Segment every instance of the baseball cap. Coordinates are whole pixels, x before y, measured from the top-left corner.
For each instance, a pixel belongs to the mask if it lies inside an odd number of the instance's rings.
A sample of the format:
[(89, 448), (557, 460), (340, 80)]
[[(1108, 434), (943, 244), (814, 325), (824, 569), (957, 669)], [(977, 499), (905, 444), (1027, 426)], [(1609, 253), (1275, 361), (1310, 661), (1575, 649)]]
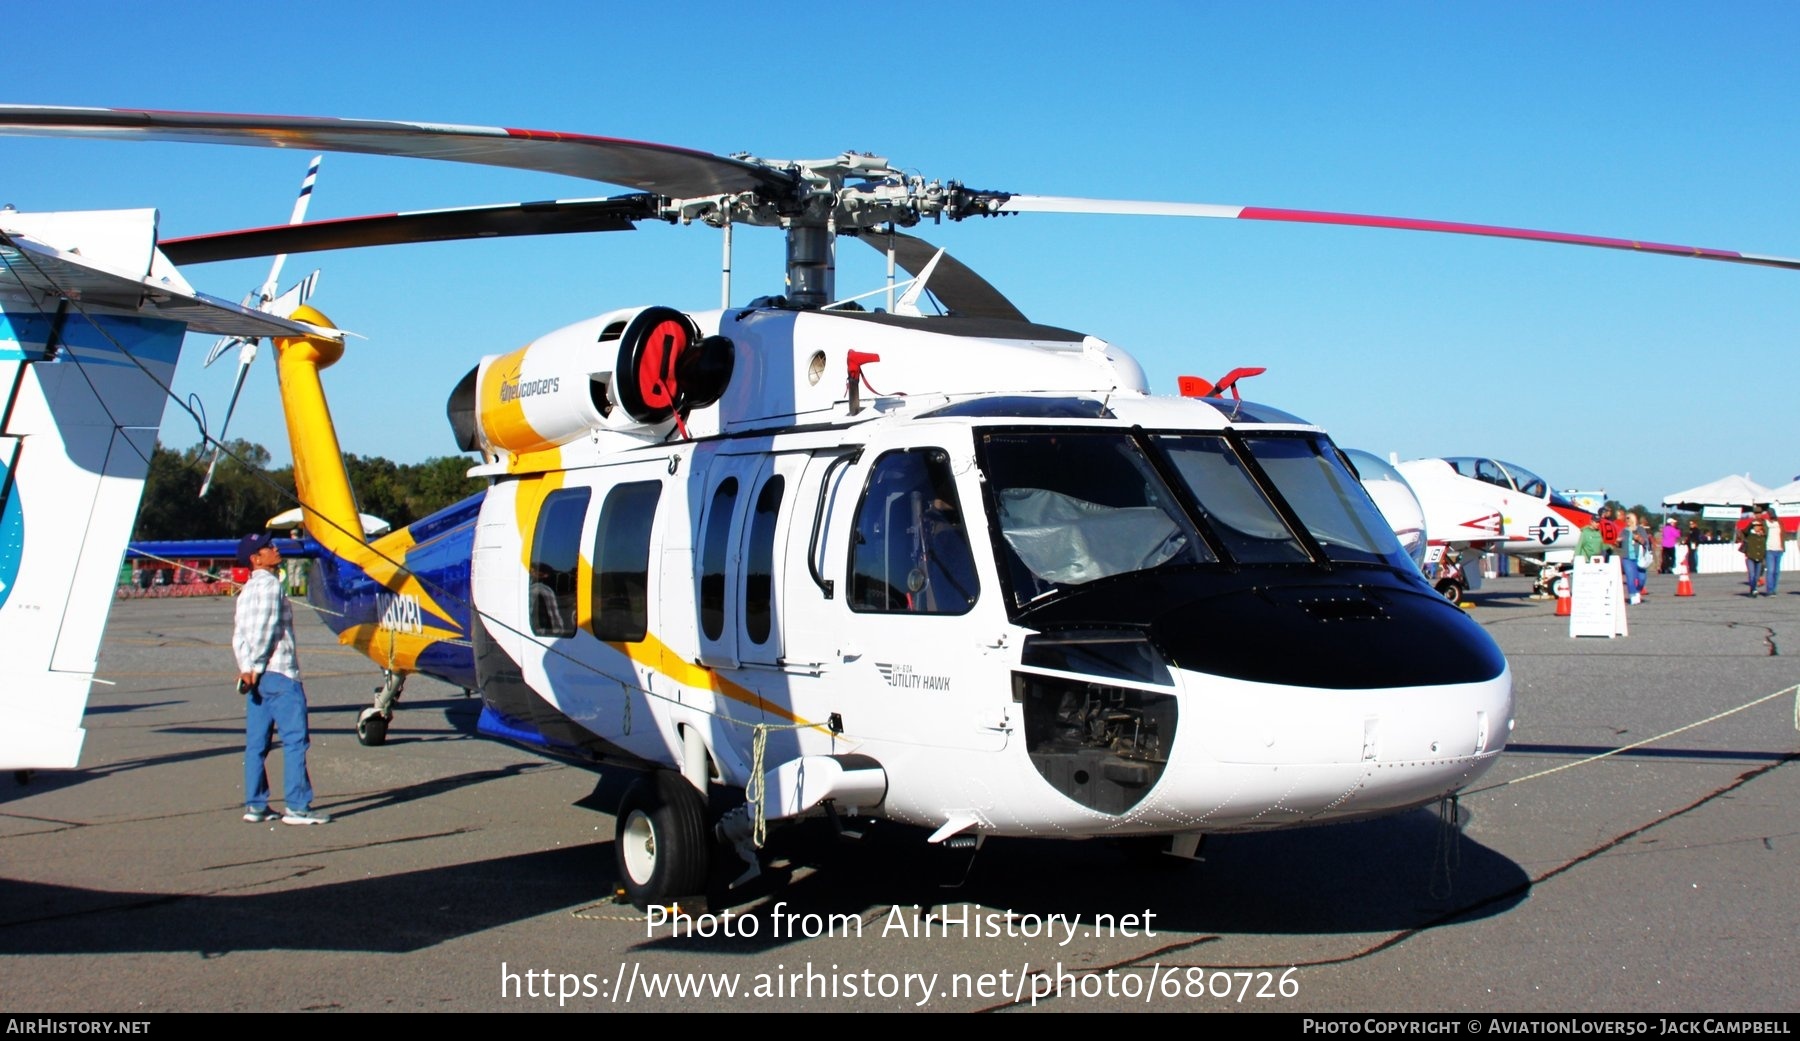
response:
[(246, 566), (251, 564), (251, 557), (262, 549), (272, 544), (274, 540), (273, 534), (266, 532), (255, 532), (245, 536), (238, 542), (237, 559), (239, 564)]

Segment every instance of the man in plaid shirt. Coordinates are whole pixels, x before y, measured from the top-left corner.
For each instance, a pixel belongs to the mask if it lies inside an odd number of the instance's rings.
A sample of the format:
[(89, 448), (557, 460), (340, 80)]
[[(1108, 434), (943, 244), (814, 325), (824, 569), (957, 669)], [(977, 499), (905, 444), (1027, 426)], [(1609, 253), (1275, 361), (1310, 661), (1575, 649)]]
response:
[[(313, 792), (305, 761), (308, 749), (307, 706), (296, 655), (291, 608), (276, 574), (282, 559), (270, 533), (245, 535), (238, 547), (238, 563), (255, 569), (237, 598), (233, 647), (237, 662), (239, 691), (247, 696), (246, 706), (245, 803), (244, 821), (261, 822), (278, 818), (289, 825), (327, 824), (329, 816), (311, 810)], [(286, 812), (278, 815), (268, 808), (269, 788), (265, 767), (272, 731), (279, 731), (284, 757)]]

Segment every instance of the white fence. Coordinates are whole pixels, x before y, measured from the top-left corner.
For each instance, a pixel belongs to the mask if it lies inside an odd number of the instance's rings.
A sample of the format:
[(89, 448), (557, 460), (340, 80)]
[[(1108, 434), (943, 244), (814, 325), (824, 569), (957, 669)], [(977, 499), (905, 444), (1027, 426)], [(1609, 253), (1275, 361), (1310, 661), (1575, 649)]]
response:
[[(1698, 558), (1696, 572), (1700, 574), (1721, 573), (1735, 573), (1741, 576), (1745, 573), (1745, 559), (1734, 543), (1719, 543), (1698, 546)], [(1800, 570), (1800, 553), (1796, 553), (1796, 543), (1791, 540), (1786, 543), (1780, 570), (1784, 572)], [(1680, 555), (1685, 553), (1685, 547), (1677, 547), (1678, 560), (1683, 559)]]

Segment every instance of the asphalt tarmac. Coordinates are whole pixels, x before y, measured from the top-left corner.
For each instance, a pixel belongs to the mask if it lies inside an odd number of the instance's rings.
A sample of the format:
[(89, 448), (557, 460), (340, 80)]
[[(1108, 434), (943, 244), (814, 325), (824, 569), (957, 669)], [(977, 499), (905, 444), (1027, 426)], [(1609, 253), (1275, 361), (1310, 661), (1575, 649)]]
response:
[(231, 684), (229, 600), (118, 602), (106, 633), (80, 770), (0, 779), (0, 1006), (8, 1011), (979, 1010), (1795, 1012), (1800, 1002), (1791, 974), (1800, 937), (1800, 776), (1794, 685), (1800, 682), (1800, 591), (1750, 600), (1728, 576), (1701, 576), (1695, 598), (1673, 598), (1673, 578), (1656, 578), (1623, 639), (1575, 639), (1522, 579), (1491, 581), (1469, 610), (1504, 648), (1514, 673), (1519, 725), (1501, 762), (1445, 816), (1432, 808), (1371, 822), (1208, 840), (1202, 862), (1145, 863), (1111, 844), (991, 840), (976, 854), (926, 848), (920, 832), (874, 829), (852, 842), (811, 826), (775, 836), (770, 873), (680, 937), (613, 902), (611, 807), (627, 775), (601, 776), (474, 735), (478, 704), (450, 686), (415, 678), (384, 748), (359, 747), (353, 725), (379, 676), (312, 620), (299, 624), (313, 722), (312, 774), (329, 826), (247, 825), (241, 814), (242, 705)]

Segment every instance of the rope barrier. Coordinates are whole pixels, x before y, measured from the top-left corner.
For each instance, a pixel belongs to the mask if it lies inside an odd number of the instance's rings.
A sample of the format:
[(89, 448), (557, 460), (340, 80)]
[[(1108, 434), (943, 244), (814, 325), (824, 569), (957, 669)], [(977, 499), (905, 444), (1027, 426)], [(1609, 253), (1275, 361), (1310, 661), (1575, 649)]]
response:
[(1462, 793), (1466, 796), (1484, 793), (1508, 786), (1534, 780), (1649, 745), (1681, 733), (1716, 721), (1791, 693), (1796, 694), (1794, 721), (1795, 729), (1800, 732), (1800, 684), (1796, 684), (1719, 713), (1648, 738), (1588, 757), (1521, 777), (1512, 779)]

